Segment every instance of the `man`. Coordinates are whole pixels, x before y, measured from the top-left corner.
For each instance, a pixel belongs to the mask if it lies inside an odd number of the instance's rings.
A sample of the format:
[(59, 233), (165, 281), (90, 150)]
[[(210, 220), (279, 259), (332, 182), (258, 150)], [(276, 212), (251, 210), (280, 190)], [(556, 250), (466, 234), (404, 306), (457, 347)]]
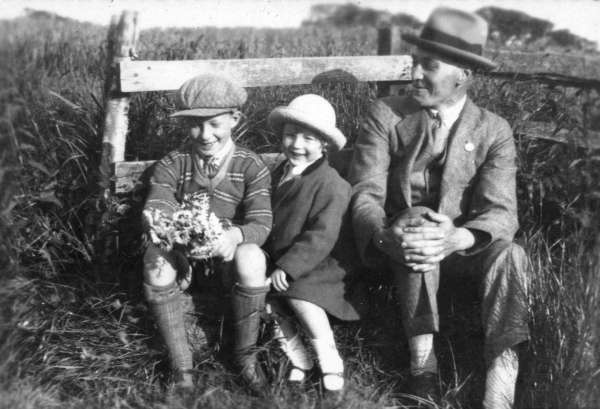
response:
[(405, 36), (406, 41), (415, 45), (412, 70), (413, 92), (411, 96), (384, 98), (373, 103), (363, 123), (356, 145), (348, 179), (353, 186), (352, 218), (360, 254), (368, 266), (391, 266), (401, 304), (403, 325), (409, 341), (413, 390), (417, 396), (434, 398), (439, 395), (438, 367), (433, 347), (433, 334), (440, 329), (436, 298), (440, 280), (462, 284), (473, 281), (481, 299), (487, 373), (484, 407), (489, 408), (510, 407), (513, 401), (518, 365), (516, 345), (528, 339), (525, 274), (527, 264), (523, 249), (511, 241), (518, 227), (517, 217), (515, 147), (510, 126), (504, 119), (474, 105), (466, 94), (477, 69), (492, 70), (496, 64), (482, 56), (482, 48), (487, 38), (487, 23), (477, 15), (441, 7), (433, 11), (419, 36)]

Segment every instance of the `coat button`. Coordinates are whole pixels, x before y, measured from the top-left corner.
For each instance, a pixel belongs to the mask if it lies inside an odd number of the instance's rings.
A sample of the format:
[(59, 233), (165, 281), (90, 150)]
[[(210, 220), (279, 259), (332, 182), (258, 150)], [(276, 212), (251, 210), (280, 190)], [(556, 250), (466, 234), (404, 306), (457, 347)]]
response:
[(473, 144), (469, 142), (470, 143), (466, 143), (464, 147), (467, 152), (470, 152), (474, 150), (474, 146)]

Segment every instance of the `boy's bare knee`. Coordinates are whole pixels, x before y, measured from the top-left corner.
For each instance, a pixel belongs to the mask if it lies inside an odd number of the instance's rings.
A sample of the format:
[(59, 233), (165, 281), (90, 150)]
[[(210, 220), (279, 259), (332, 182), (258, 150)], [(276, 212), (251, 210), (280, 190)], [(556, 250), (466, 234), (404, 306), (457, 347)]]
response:
[(234, 259), (235, 266), (238, 279), (242, 285), (253, 286), (263, 286), (266, 275), (266, 256), (257, 244), (243, 244), (237, 247)]
[(185, 287), (188, 272), (179, 257), (180, 255), (174, 252), (168, 252), (153, 244), (150, 244), (145, 252), (143, 260), (144, 264), (144, 279), (147, 284), (158, 286), (164, 286), (170, 284), (176, 280), (179, 272), (183, 279)]

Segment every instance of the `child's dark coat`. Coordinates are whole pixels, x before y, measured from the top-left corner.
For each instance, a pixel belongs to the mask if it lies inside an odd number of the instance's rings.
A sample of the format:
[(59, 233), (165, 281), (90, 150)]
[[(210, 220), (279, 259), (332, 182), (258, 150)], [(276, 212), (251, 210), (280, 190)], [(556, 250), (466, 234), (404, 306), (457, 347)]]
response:
[(319, 306), (332, 315), (343, 320), (359, 320), (360, 302), (354, 301), (353, 292), (350, 288), (355, 282), (358, 268), (360, 264), (351, 234), (350, 219), (346, 215), (351, 197), (351, 187), (327, 162), (326, 157), (322, 157), (306, 169), (300, 176), (286, 182), (278, 187), (277, 185), (283, 176), (285, 163), (281, 164), (273, 173), (272, 184), (272, 206), (274, 218), (272, 233), (267, 242), (267, 249), (275, 265), (288, 274), (290, 286), (287, 291), (272, 295), (304, 300)]

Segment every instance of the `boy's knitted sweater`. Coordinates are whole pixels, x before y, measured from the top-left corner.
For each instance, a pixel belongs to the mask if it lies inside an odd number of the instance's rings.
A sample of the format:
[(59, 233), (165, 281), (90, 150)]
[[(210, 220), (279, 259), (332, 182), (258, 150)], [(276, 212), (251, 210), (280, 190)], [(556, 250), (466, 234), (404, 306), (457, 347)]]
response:
[(266, 241), (272, 226), (272, 216), (270, 198), (271, 175), (268, 169), (257, 154), (247, 149), (235, 146), (224, 161), (223, 168), (215, 178), (211, 180), (206, 177), (202, 169), (195, 171), (192, 146), (188, 144), (170, 153), (158, 162), (150, 181), (150, 189), (144, 209), (153, 215), (156, 208), (169, 218), (177, 210), (184, 194), (200, 193), (205, 192), (209, 194), (210, 209), (222, 221), (226, 220), (241, 229), (245, 243), (254, 243), (260, 246)]

